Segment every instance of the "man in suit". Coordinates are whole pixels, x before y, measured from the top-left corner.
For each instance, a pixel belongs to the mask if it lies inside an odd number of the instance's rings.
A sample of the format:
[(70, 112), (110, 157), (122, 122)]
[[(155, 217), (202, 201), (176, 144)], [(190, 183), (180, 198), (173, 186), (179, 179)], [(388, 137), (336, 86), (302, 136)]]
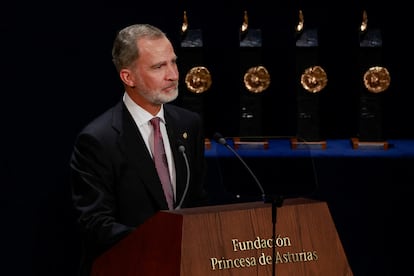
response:
[[(113, 61), (125, 90), (123, 97), (118, 103), (86, 126), (77, 137), (70, 162), (73, 203), (77, 213), (83, 241), (83, 252), (80, 275), (90, 275), (92, 265), (95, 258), (111, 247), (160, 210), (173, 209), (178, 207), (191, 207), (207, 205), (207, 197), (203, 185), (205, 173), (204, 144), (204, 136), (201, 119), (198, 114), (169, 103), (178, 97), (178, 84), (179, 76), (174, 49), (170, 41), (160, 29), (146, 24), (137, 24), (126, 27), (119, 32), (114, 42), (112, 52)], [(165, 148), (165, 156), (168, 166), (175, 206), (169, 208), (157, 170), (152, 157), (154, 144), (153, 131), (150, 121), (154, 117), (160, 117), (160, 126)]]

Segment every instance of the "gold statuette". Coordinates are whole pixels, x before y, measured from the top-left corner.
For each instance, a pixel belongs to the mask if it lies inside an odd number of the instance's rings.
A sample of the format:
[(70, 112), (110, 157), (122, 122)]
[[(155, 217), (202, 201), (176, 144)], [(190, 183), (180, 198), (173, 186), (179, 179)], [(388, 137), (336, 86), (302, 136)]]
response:
[(301, 33), (303, 31), (304, 27), (304, 18), (302, 10), (299, 10), (299, 19), (298, 23), (296, 27), (296, 31), (297, 33)]
[(270, 75), (267, 70), (264, 66), (254, 66), (256, 67), (252, 67), (245, 73), (244, 78), (244, 83), (247, 90), (253, 93), (260, 93), (267, 89), (269, 87), (270, 83)]
[(319, 66), (308, 67), (302, 74), (301, 77), (301, 83), (303, 88), (307, 91), (313, 93), (317, 93), (324, 89), (327, 84), (328, 78), (327, 80), (327, 75), (323, 68)]
[(212, 80), (211, 75), (209, 71), (206, 67), (200, 66), (196, 67), (194, 67), (189, 70), (186, 75), (185, 80), (185, 81), (187, 88), (190, 92), (198, 94), (207, 91), (210, 87), (212, 83)]
[(181, 29), (181, 32), (182, 34), (186, 34), (188, 29), (188, 20), (187, 13), (185, 10), (183, 16), (183, 21)]
[(367, 31), (368, 25), (368, 19), (367, 12), (364, 10), (363, 12), (361, 25), (360, 27), (360, 31), (361, 33), (365, 33)]
[(243, 21), (242, 25), (240, 29), (241, 34), (244, 35), (247, 33), (248, 29), (248, 24), (249, 26), (248, 20), (248, 16), (247, 11), (244, 11), (244, 14)]
[(367, 88), (369, 92), (376, 93), (380, 93), (384, 91), (389, 87), (390, 83), (390, 75), (387, 69), (383, 67), (376, 66), (368, 69), (365, 73), (363, 78), (365, 87)]

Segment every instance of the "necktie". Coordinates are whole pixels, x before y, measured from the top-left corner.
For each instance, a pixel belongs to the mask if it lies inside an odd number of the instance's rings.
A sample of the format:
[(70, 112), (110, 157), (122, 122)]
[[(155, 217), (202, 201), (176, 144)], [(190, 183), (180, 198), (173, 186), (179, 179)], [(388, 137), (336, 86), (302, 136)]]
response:
[(166, 197), (169, 209), (173, 209), (173, 201), (174, 203), (172, 188), (168, 166), (164, 145), (160, 129), (160, 117), (155, 117), (150, 120), (154, 130), (154, 139), (153, 158), (157, 171), (161, 181), (165, 196)]

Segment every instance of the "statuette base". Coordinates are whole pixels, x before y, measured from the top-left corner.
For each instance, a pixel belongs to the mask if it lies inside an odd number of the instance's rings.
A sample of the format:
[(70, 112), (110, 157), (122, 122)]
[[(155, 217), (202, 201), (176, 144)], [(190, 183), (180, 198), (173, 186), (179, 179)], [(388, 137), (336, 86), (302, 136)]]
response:
[(290, 139), (291, 143), (291, 149), (295, 149), (293, 150), (300, 149), (308, 150), (313, 149), (318, 149), (325, 150), (327, 146), (327, 142), (325, 140), (319, 141), (300, 141), (295, 137), (294, 137)]
[(211, 148), (211, 143), (210, 139), (206, 138), (205, 137), (204, 144), (205, 150), (210, 150)]
[(234, 147), (236, 150), (241, 149), (263, 149), (267, 150), (269, 148), (269, 144), (268, 139), (261, 137), (233, 137)]
[(351, 138), (352, 145), (353, 149), (362, 149), (360, 150), (368, 149), (372, 149), (377, 150), (375, 149), (387, 150), (389, 147), (389, 145), (387, 141), (361, 141), (357, 138)]

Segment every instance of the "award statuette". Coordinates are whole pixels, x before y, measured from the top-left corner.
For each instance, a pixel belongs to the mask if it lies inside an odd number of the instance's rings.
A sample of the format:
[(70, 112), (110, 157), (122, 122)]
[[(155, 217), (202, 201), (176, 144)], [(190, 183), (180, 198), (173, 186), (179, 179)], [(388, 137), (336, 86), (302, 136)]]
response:
[[(326, 149), (326, 142), (321, 138), (320, 123), (319, 98), (321, 93), (326, 86), (328, 81), (327, 75), (325, 71), (318, 63), (318, 38), (317, 29), (311, 28), (304, 28), (304, 17), (301, 9), (299, 12), (299, 21), (296, 30), (296, 72), (298, 80), (297, 87), (297, 128), (296, 137), (291, 139), (291, 145), (292, 149), (302, 148), (307, 149), (310, 147), (322, 149)], [(303, 148), (299, 146), (304, 145)]]
[[(186, 10), (184, 11), (183, 22), (181, 29), (181, 42), (179, 50), (180, 62), (181, 62), (180, 71), (180, 75), (184, 75), (186, 77), (180, 79), (180, 91), (185, 91), (184, 93), (180, 93), (178, 100), (178, 104), (188, 109), (199, 113), (203, 120), (205, 120), (204, 115), (204, 110), (205, 94), (211, 86), (212, 82), (212, 78), (210, 72), (203, 64), (203, 42), (202, 31), (199, 29), (193, 29), (189, 28), (189, 23)], [(210, 141), (206, 138), (205, 145), (206, 149), (210, 149)]]
[(261, 64), (262, 38), (260, 29), (254, 29), (249, 27), (249, 21), (247, 11), (245, 11), (242, 24), (239, 32), (240, 72), (242, 79), (240, 83), (240, 120), (239, 137), (234, 137), (234, 142), (235, 148), (244, 147), (259, 147), (267, 149), (268, 145), (267, 139), (263, 138), (262, 125), (262, 95), (268, 88), (270, 84), (270, 75), (266, 67)]
[(363, 11), (361, 27), (360, 28), (360, 73), (361, 77), (359, 115), (359, 128), (357, 137), (351, 138), (352, 144), (354, 149), (363, 148), (388, 149), (388, 142), (383, 138), (382, 121), (382, 104), (383, 106), (382, 98), (384, 93), (389, 87), (391, 79), (388, 71), (385, 67), (380, 66), (381, 60), (382, 40), (380, 30), (376, 28), (368, 29), (368, 17), (366, 11)]

